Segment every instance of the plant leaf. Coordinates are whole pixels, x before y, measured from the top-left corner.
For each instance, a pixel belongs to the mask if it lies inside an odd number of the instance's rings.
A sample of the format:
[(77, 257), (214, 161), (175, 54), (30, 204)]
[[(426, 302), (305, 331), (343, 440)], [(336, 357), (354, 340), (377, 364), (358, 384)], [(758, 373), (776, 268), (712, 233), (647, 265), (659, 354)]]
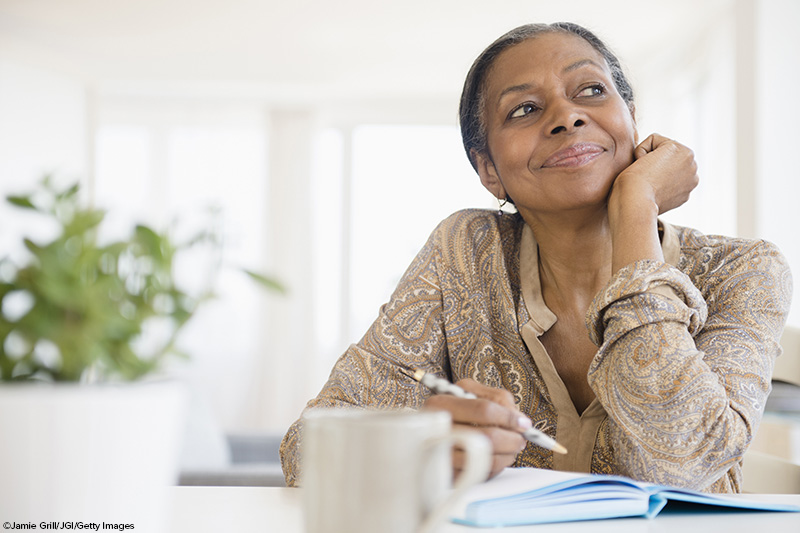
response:
[(62, 199), (71, 198), (76, 195), (79, 189), (79, 183), (77, 182), (70, 187), (62, 192), (57, 194), (57, 198)]
[(28, 238), (24, 238), (23, 242), (24, 242), (25, 247), (31, 252), (36, 255), (37, 255), (41, 252), (42, 248), (38, 245), (29, 239)]
[(65, 229), (65, 233), (76, 235), (81, 234), (98, 226), (103, 220), (105, 216), (105, 212), (101, 210), (81, 210), (75, 212), (72, 219)]
[(286, 288), (280, 282), (273, 278), (252, 271), (247, 269), (242, 269), (242, 271), (259, 284), (266, 289), (271, 290), (280, 294), (286, 294), (287, 292)]
[(145, 249), (145, 252), (150, 255), (154, 256), (156, 262), (160, 264), (163, 259), (162, 238), (153, 230), (149, 227), (144, 225), (137, 225), (135, 229), (136, 238)]
[(23, 208), (30, 209), (38, 210), (38, 208), (31, 202), (30, 197), (24, 196), (12, 196), (7, 196), (7, 201), (11, 204), (15, 206)]

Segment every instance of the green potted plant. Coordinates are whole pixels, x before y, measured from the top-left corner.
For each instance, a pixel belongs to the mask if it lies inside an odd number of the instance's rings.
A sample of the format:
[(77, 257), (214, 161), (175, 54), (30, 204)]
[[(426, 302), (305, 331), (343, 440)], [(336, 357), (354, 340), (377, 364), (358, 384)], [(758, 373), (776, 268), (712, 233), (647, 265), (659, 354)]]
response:
[[(31, 195), (7, 197), (10, 204), (50, 219), (56, 236), (44, 243), (25, 238), (26, 259), (0, 258), (0, 483), (0, 517), (18, 523), (65, 520), (133, 524), (137, 530), (160, 530), (165, 488), (175, 481), (186, 394), (180, 383), (154, 378), (170, 354), (175, 353), (175, 337), (202, 301), (212, 296), (210, 286), (194, 294), (180, 287), (172, 275), (175, 258), (182, 250), (199, 242), (213, 242), (212, 234), (204, 234), (178, 246), (168, 235), (143, 225), (136, 226), (128, 238), (102, 243), (97, 235), (105, 212), (81, 205), (78, 185), (61, 190), (48, 178)], [(269, 278), (249, 273), (254, 279), (275, 290), (281, 287)]]

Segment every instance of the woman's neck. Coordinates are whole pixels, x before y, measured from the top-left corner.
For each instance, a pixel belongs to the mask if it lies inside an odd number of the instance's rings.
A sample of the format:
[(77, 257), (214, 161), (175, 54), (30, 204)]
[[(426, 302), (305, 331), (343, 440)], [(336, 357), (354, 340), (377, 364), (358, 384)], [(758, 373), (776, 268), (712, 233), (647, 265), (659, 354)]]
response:
[(610, 280), (612, 263), (612, 244), (607, 212), (604, 210), (591, 213), (568, 217), (522, 216), (533, 231), (538, 247), (540, 279), (545, 300), (557, 298), (559, 305), (586, 309), (594, 296)]

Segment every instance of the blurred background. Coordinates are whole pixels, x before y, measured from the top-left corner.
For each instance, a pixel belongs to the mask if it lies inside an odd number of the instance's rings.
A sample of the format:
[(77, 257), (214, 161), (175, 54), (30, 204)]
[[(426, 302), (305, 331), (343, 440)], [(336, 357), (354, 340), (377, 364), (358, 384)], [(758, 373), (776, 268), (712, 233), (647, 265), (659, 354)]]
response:
[[(477, 54), (504, 31), (528, 22), (576, 21), (595, 31), (617, 52), (635, 88), (640, 136), (659, 131), (693, 148), (700, 166), (701, 183), (688, 204), (666, 215), (668, 221), (712, 233), (766, 238), (777, 243), (800, 273), (799, 205), (800, 89), (800, 4), (794, 0), (674, 0), (667, 3), (580, 0), (564, 3), (540, 0), (292, 0), (0, 0), (0, 194), (26, 192), (48, 171), (66, 182), (80, 180), (88, 201), (108, 209), (108, 232), (124, 231), (136, 220), (164, 227), (176, 218), (202, 228), (207, 208), (219, 209), (218, 226), (224, 237), (223, 263), (273, 274), (288, 288), (285, 297), (263, 292), (230, 268), (220, 271), (217, 298), (194, 318), (180, 342), (192, 359), (174, 365), (173, 373), (186, 379), (211, 423), (225, 433), (282, 433), (321, 386), (336, 358), (363, 334), (412, 258), (438, 221), (461, 207), (497, 208), (493, 197), (481, 187), (462, 150), (457, 125), (457, 102), (465, 74)], [(0, 255), (15, 254), (20, 234), (47, 230), (0, 206)], [(187, 261), (181, 275), (191, 279), (208, 266)], [(800, 327), (799, 303), (789, 321)]]

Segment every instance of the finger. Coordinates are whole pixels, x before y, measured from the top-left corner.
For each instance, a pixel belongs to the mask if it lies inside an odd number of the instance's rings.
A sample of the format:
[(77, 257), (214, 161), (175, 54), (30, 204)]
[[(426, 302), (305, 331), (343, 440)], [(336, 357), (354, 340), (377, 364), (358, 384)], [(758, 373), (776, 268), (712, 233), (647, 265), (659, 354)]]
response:
[(452, 418), (455, 423), (486, 427), (494, 426), (507, 429), (514, 432), (523, 431), (531, 427), (532, 423), (530, 419), (515, 409), (511, 409), (491, 400), (482, 398), (474, 399), (465, 399), (444, 395), (436, 395), (429, 398), (424, 405), (426, 409), (446, 410), (451, 413)]
[[(513, 465), (516, 459), (516, 455), (493, 455), (489, 474), (487, 480), (495, 476), (505, 468)], [(453, 468), (455, 477), (458, 477), (466, 465), (466, 454), (456, 450), (453, 454)]]
[(527, 441), (521, 433), (497, 427), (478, 427), (459, 424), (455, 424), (454, 427), (482, 433), (490, 442), (492, 447), (493, 453), (516, 455), (526, 447)]
[(504, 389), (486, 386), (470, 378), (459, 380), (456, 384), (463, 389), (474, 394), (480, 398), (489, 400), (511, 409), (517, 410), (516, 402), (512, 394), (508, 391)]
[(654, 133), (650, 135), (635, 148), (634, 153), (634, 158), (638, 159), (658, 148), (661, 145), (668, 142), (673, 142), (672, 140), (662, 135)]
[[(491, 457), (490, 478), (497, 474), (505, 468), (513, 465), (516, 461), (517, 457), (521, 451), (526, 447), (524, 443), (520, 449), (513, 448), (512, 451), (504, 452), (495, 450)], [(453, 450), (453, 458), (452, 462), (454, 470), (459, 472), (466, 466), (467, 460), (467, 454), (456, 446)]]
[(646, 138), (635, 148), (634, 153), (634, 159), (637, 160), (649, 153), (654, 149), (653, 145), (654, 135), (651, 134)]
[(480, 428), (480, 431), (489, 439), (495, 452), (499, 454), (510, 454), (515, 456), (525, 448), (527, 444), (527, 440), (522, 434), (517, 431), (512, 431), (496, 427)]
[[(494, 453), (492, 456), (492, 461), (501, 468), (512, 465), (514, 463), (519, 452), (513, 453)], [(453, 464), (454, 468), (459, 469), (463, 468), (466, 464), (467, 460), (467, 454), (462, 450), (454, 447), (453, 452)]]
[[(480, 432), (488, 438), (491, 444), (493, 453), (489, 477), (492, 477), (501, 471), (506, 467), (513, 465), (516, 460), (517, 455), (527, 446), (527, 441), (520, 433), (497, 427), (483, 427), (465, 426), (458, 423), (457, 427), (468, 430)], [(460, 448), (456, 446), (453, 451), (453, 468), (457, 472), (464, 468), (466, 459), (464, 452)]]

